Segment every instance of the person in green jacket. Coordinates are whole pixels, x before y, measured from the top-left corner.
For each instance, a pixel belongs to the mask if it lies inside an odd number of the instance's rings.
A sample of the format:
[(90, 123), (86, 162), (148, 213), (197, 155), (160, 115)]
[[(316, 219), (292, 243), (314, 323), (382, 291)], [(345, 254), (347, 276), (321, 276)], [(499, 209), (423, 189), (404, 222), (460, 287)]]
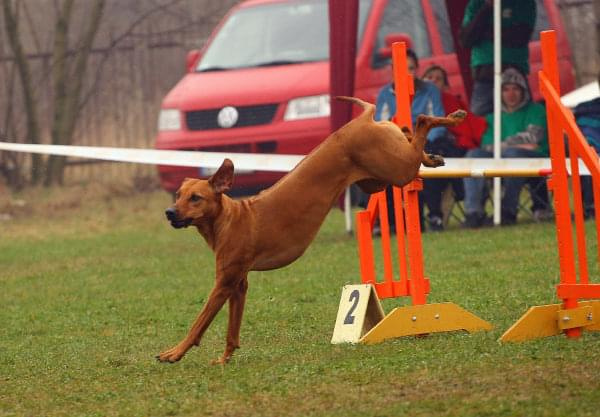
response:
[[(468, 0), (459, 35), (460, 41), (463, 47), (471, 50), (470, 64), (472, 69), (473, 89), (470, 101), (471, 110), (474, 114), (483, 116), (488, 113), (493, 111), (493, 70), (494, 56), (493, 33), (493, 0)], [(537, 10), (535, 0), (502, 0), (501, 5), (501, 49), (502, 69), (512, 66), (518, 68), (525, 74), (529, 74), (529, 43), (533, 33), (536, 20)]]
[[(528, 85), (525, 77), (517, 68), (507, 68), (502, 75), (501, 158), (524, 158), (547, 157), (549, 153), (548, 147), (545, 109), (543, 105), (531, 101)], [(501, 210), (503, 226), (516, 223), (520, 192), (525, 183), (529, 181), (532, 191), (534, 219), (543, 219), (549, 216), (549, 203), (547, 189), (544, 178), (507, 178), (503, 180), (504, 191)], [(485, 178), (466, 178), (464, 182), (465, 188), (465, 227), (476, 228), (485, 224), (487, 220), (484, 210), (484, 203), (487, 192)], [(471, 150), (466, 154), (466, 158), (488, 158), (493, 156), (494, 114), (486, 114), (487, 128), (483, 136), (480, 148)]]

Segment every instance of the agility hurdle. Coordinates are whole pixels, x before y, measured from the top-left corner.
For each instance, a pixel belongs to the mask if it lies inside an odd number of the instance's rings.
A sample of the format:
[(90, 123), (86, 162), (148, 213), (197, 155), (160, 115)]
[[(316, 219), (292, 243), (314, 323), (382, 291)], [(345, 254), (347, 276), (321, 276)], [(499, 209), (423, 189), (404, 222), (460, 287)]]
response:
[[(521, 341), (556, 335), (563, 333), (569, 338), (579, 338), (584, 330), (593, 331), (600, 331), (600, 300), (580, 301), (586, 299), (600, 298), (600, 284), (590, 284), (587, 256), (580, 179), (579, 160), (582, 160), (592, 176), (595, 213), (596, 239), (600, 242), (600, 162), (594, 149), (589, 145), (576, 124), (571, 112), (563, 106), (560, 100), (559, 74), (557, 66), (556, 37), (555, 31), (546, 31), (541, 33), (543, 69), (539, 73), (540, 89), (545, 100), (547, 109), (548, 131), (552, 168), (552, 175), (548, 181), (549, 189), (553, 190), (560, 272), (560, 282), (557, 287), (557, 296), (563, 303), (532, 307), (510, 328), (501, 336), (500, 341)], [(571, 175), (572, 203), (574, 210), (574, 222), (571, 217), (571, 207), (565, 145), (563, 138), (564, 133), (567, 137)], [(600, 263), (600, 245), (597, 256)], [(575, 230), (576, 242), (572, 238)]]
[[(361, 278), (363, 283), (373, 287), (379, 299), (385, 298), (407, 296), (411, 297), (412, 305), (393, 309), (388, 315), (384, 317), (378, 300), (369, 308), (365, 305), (368, 325), (358, 331), (359, 340), (346, 340), (364, 343), (377, 343), (387, 339), (396, 337), (462, 330), (472, 332), (491, 329), (492, 325), (453, 303), (426, 304), (427, 296), (430, 292), (430, 281), (424, 275), (422, 246), (419, 216), (418, 192), (422, 189), (422, 180), (419, 178), (401, 188), (393, 187), (394, 210), (396, 222), (397, 249), (399, 272), (399, 280), (394, 279), (391, 244), (386, 197), (385, 192), (373, 194), (365, 211), (357, 213), (357, 234), (359, 251)], [(393, 121), (400, 126), (412, 126), (410, 104), (414, 93), (412, 76), (407, 72), (406, 47), (405, 43), (395, 43), (392, 47), (393, 68), (396, 90), (397, 111)], [(372, 229), (377, 217), (380, 224), (384, 274), (384, 281), (377, 281), (373, 248)], [(340, 328), (344, 315), (338, 314), (336, 329)], [(345, 340), (337, 336), (334, 330), (333, 343)], [(347, 294), (343, 293), (339, 311), (343, 311), (343, 304)], [(358, 290), (354, 290), (349, 299), (355, 294), (358, 301)], [(455, 175), (464, 174), (466, 170), (458, 170)], [(352, 308), (356, 308), (357, 303), (348, 305)]]
[[(560, 101), (554, 31), (541, 32), (544, 69), (540, 72), (540, 88), (546, 100), (552, 169), (504, 169), (420, 171), (420, 177), (499, 177), (548, 176), (549, 189), (553, 190), (560, 269), (560, 283), (557, 287), (557, 295), (564, 303), (533, 307), (499, 339), (504, 342), (526, 340), (565, 333), (569, 338), (578, 338), (584, 330), (600, 330), (600, 300), (581, 301), (581, 299), (600, 298), (600, 284), (591, 284), (589, 280), (580, 180), (580, 160), (593, 179), (597, 239), (600, 238), (600, 164), (597, 153), (589, 145), (577, 127), (570, 111), (565, 108)], [(452, 303), (426, 304), (426, 298), (430, 291), (430, 282), (424, 275), (417, 192), (422, 189), (422, 180), (418, 179), (401, 189), (394, 187), (393, 192), (398, 244), (399, 280), (393, 279), (391, 245), (385, 192), (372, 195), (366, 210), (357, 214), (357, 232), (362, 283), (372, 286), (379, 298), (411, 296), (412, 306), (395, 309), (364, 334), (359, 341), (363, 343), (376, 343), (388, 338), (458, 330), (474, 331), (491, 329), (491, 325)], [(411, 126), (409, 94), (413, 94), (411, 76), (402, 73), (406, 67), (403, 45), (394, 56), (395, 85), (408, 85), (406, 92), (396, 90), (398, 125)], [(372, 229), (377, 216), (380, 220), (384, 276), (382, 282), (377, 280), (373, 250)], [(576, 247), (573, 241), (573, 224), (568, 179), (570, 175), (572, 182)], [(569, 157), (567, 159), (562, 133), (568, 135)], [(371, 322), (382, 307), (371, 308)], [(600, 246), (597, 257), (600, 263)], [(407, 250), (410, 264), (406, 260)]]

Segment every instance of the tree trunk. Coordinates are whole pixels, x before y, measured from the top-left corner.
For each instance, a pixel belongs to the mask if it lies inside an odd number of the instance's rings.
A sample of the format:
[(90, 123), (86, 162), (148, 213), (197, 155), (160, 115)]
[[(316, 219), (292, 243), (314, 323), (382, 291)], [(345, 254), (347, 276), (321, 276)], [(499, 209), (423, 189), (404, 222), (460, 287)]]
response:
[[(2, 4), (3, 8), (5, 24), (5, 29), (9, 43), (15, 57), (15, 62), (19, 75), (23, 92), (24, 101), (27, 124), (27, 128), (26, 139), (27, 143), (35, 144), (39, 143), (40, 135), (39, 121), (37, 115), (36, 100), (34, 96), (30, 69), (29, 64), (26, 58), (18, 31), (18, 19), (15, 12), (12, 7), (11, 0), (3, 0)], [(35, 184), (40, 181), (42, 173), (42, 157), (38, 154), (32, 154), (31, 178), (31, 182)]]
[[(22, 163), (18, 163), (26, 156), (11, 152), (0, 152), (0, 172), (5, 179), (8, 186), (12, 189), (18, 191), (22, 189), (26, 184), (25, 178), (25, 174)], [(9, 141), (9, 139), (18, 137), (15, 131), (16, 127), (13, 121), (13, 106), (8, 105), (2, 119), (1, 124), (4, 128), (0, 129), (0, 140), (5, 141)], [(15, 81), (18, 75), (14, 64), (9, 71), (1, 71), (5, 75), (6, 93), (6, 98), (9, 103), (14, 100)], [(1, 49), (0, 53), (4, 52)]]
[[(51, 135), (53, 144), (66, 145), (71, 144), (80, 109), (83, 83), (86, 73), (89, 55), (101, 22), (105, 0), (96, 0), (92, 9), (87, 30), (84, 34), (76, 55), (72, 70), (69, 66), (66, 58), (68, 47), (69, 23), (74, 0), (66, 0), (56, 22), (54, 53), (53, 61), (54, 65), (53, 77), (54, 81), (54, 107), (55, 111)], [(51, 156), (48, 161), (45, 185), (62, 184), (64, 176), (65, 157), (59, 156)]]
[[(54, 111), (51, 133), (51, 138), (52, 144), (64, 144), (65, 133), (66, 105), (68, 98), (67, 84), (68, 78), (68, 64), (67, 59), (69, 27), (72, 9), (74, 0), (65, 0), (57, 15), (55, 26), (52, 62), (53, 63), (52, 70), (54, 101), (53, 105)], [(44, 183), (47, 187), (58, 182), (64, 167), (64, 157), (51, 155), (48, 159)]]

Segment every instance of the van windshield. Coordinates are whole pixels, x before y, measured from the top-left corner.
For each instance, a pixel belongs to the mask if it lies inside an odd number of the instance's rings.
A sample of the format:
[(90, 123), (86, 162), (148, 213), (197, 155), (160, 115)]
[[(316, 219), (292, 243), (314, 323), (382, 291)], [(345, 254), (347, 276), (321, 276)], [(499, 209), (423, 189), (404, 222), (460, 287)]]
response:
[[(231, 15), (220, 29), (197, 66), (196, 71), (213, 71), (252, 67), (329, 60), (329, 37), (328, 2), (323, 0), (303, 0), (300, 1), (280, 3), (243, 8)], [(359, 0), (359, 25), (357, 43), (360, 40), (372, 0)]]

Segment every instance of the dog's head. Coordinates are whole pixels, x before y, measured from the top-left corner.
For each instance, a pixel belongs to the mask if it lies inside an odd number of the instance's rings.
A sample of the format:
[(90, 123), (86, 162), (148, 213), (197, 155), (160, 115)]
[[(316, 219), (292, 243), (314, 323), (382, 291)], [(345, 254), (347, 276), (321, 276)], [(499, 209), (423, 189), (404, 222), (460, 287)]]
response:
[(206, 180), (186, 178), (177, 192), (175, 196), (176, 200), (174, 204), (165, 211), (167, 219), (174, 228), (182, 228), (191, 225), (198, 225), (204, 221), (214, 219), (219, 213), (221, 209), (221, 198), (223, 193), (230, 189), (233, 183), (234, 166), (231, 160), (226, 158), (216, 173)]

